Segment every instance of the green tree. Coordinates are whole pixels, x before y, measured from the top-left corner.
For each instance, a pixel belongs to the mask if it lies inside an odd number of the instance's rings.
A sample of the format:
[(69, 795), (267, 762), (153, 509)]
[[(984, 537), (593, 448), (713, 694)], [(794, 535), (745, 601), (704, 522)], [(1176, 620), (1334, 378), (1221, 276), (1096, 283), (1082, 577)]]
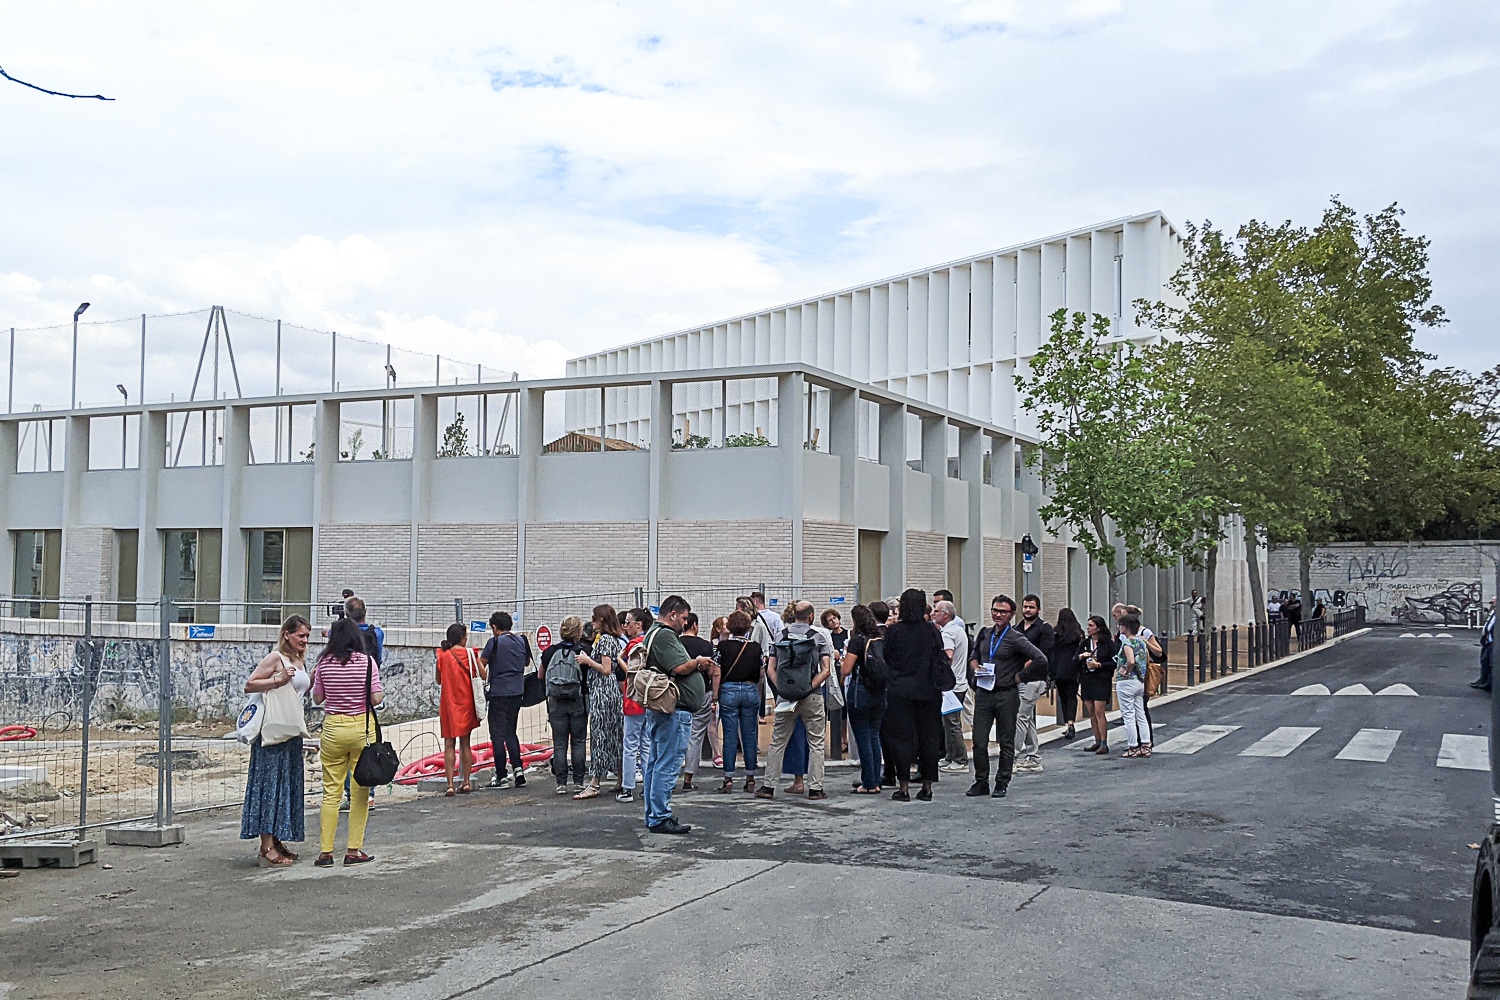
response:
[(455, 414), (454, 418), (444, 430), (442, 442), (437, 453), (438, 457), (463, 457), (469, 455), (468, 440), (468, 431), (465, 425), (465, 415), (461, 412)]
[(1132, 567), (1173, 565), (1179, 558), (1196, 558), (1196, 538), (1214, 519), (1215, 497), (1194, 493), (1193, 453), (1187, 442), (1190, 432), (1178, 394), (1165, 377), (1162, 349), (1113, 340), (1110, 319), (1059, 310), (1051, 315), (1051, 335), (1031, 360), (1030, 371), (1016, 379), (1025, 406), (1036, 415), (1042, 446), (1028, 453), (1028, 462), (1039, 469), (1048, 497), (1037, 513), (1051, 525), (1066, 525), (1095, 562), (1110, 569), (1110, 602), (1114, 602), (1116, 579)]

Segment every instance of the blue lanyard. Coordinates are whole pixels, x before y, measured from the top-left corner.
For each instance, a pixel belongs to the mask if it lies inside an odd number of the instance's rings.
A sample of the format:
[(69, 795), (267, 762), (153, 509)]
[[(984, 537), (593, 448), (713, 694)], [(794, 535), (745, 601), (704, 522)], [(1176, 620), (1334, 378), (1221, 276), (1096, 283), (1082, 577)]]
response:
[(989, 659), (991, 662), (995, 661), (998, 650), (1009, 630), (1011, 626), (1007, 625), (997, 638), (991, 629)]

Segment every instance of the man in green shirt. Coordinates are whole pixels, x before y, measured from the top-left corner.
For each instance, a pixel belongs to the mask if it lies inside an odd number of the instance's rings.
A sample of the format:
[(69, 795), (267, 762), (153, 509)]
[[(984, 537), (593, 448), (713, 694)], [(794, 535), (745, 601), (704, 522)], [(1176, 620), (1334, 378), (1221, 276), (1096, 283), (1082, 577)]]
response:
[(692, 608), (682, 596), (672, 595), (663, 600), (654, 626), (645, 635), (643, 641), (647, 647), (646, 668), (669, 675), (677, 683), (679, 694), (676, 712), (666, 713), (647, 708), (645, 728), (650, 745), (650, 754), (643, 777), (643, 797), (645, 805), (645, 822), (650, 833), (685, 834), (692, 828), (677, 821), (671, 810), (671, 794), (681, 767), (692, 714), (701, 708), (706, 698), (706, 686), (702, 672), (713, 665), (708, 657), (690, 658), (678, 637)]

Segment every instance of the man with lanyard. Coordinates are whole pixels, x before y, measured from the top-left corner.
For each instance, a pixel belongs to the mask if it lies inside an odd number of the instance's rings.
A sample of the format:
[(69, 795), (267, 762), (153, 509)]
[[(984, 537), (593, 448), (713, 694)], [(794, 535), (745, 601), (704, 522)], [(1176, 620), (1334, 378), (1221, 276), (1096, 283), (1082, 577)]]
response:
[[(1037, 703), (1049, 686), (1049, 680), (1045, 678), (1019, 684), (1020, 705), (1018, 713), (1016, 759), (1014, 768), (1015, 772), (1040, 773), (1043, 769), (1040, 759), (1040, 745), (1036, 717)], [(1053, 627), (1040, 617), (1040, 598), (1033, 593), (1023, 597), (1021, 630), (1025, 637), (1050, 660), (1054, 652), (1055, 636)]]
[(706, 701), (706, 686), (702, 672), (714, 665), (711, 658), (689, 657), (678, 636), (692, 607), (680, 595), (669, 595), (661, 604), (657, 623), (648, 630), (643, 639), (647, 650), (645, 668), (666, 674), (676, 681), (678, 692), (677, 711), (669, 713), (647, 708), (645, 727), (650, 747), (643, 783), (646, 826), (650, 832), (676, 835), (688, 833), (692, 827), (677, 821), (671, 810), (671, 796), (683, 759), (685, 744), (683, 729)]
[[(991, 795), (996, 798), (1005, 797), (1014, 766), (1015, 750), (1015, 728), (1020, 699), (1018, 683), (1045, 677), (1048, 663), (1046, 655), (1024, 636), (1020, 629), (1011, 626), (1016, 604), (1009, 596), (999, 595), (992, 602), (992, 625), (980, 631), (973, 646), (970, 661), (975, 680), (975, 719), (973, 731), (973, 754), (975, 781), (965, 795), (972, 797)], [(999, 745), (999, 759), (993, 793), (989, 781), (989, 742), (992, 727)]]

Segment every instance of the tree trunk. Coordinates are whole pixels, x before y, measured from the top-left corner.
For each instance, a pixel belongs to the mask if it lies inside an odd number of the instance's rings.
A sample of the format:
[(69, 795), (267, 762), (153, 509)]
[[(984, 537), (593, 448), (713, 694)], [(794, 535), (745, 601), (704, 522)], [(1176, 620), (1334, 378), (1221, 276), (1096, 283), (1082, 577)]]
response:
[(1303, 607), (1302, 616), (1304, 620), (1311, 619), (1313, 611), (1313, 604), (1310, 575), (1311, 562), (1315, 551), (1315, 546), (1305, 544), (1299, 547), (1299, 579), (1300, 599)]
[(1246, 518), (1243, 522), (1243, 531), (1254, 621), (1261, 624), (1267, 623), (1267, 613), (1264, 589), (1258, 562), (1258, 536), (1254, 526)]
[[(1216, 540), (1208, 548), (1205, 561), (1204, 602), (1204, 629), (1210, 631), (1216, 627), (1216, 580), (1219, 544)], [(1188, 608), (1191, 616), (1192, 609)]]

